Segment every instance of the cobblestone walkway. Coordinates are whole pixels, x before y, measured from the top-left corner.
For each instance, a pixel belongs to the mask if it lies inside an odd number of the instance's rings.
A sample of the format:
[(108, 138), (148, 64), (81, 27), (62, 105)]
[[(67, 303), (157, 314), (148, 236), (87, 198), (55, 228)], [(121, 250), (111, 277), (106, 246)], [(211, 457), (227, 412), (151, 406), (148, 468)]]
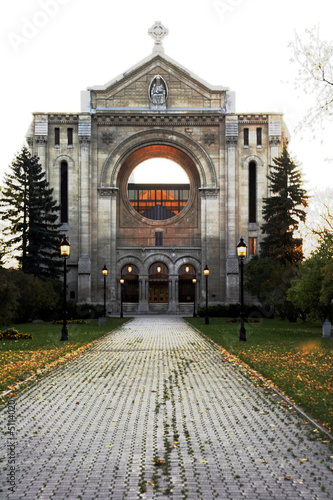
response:
[[(285, 405), (271, 392), (266, 390), (226, 357), (220, 349), (202, 337), (180, 318), (164, 317), (142, 317), (131, 321), (97, 343), (83, 355), (57, 368), (17, 395), (15, 403), (16, 446), (15, 493), (8, 494), (8, 483), (4, 482), (8, 473), (8, 456), (3, 461), (1, 498), (20, 499), (108, 499), (117, 500), (146, 498), (201, 499), (246, 500), (283, 499), (333, 499), (333, 460), (328, 445), (314, 428)], [(0, 412), (3, 429), (2, 452), (6, 452), (8, 406)]]

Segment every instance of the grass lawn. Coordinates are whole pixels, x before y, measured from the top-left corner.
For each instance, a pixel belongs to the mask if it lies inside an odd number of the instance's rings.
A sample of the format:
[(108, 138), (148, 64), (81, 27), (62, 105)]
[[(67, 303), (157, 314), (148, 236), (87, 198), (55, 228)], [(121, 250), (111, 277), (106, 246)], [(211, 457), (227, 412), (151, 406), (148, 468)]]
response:
[[(69, 341), (60, 342), (62, 325), (56, 325), (49, 323), (45, 323), (14, 325), (13, 327), (20, 332), (32, 334), (33, 339), (19, 340), (0, 340), (0, 371), (1, 375), (0, 386), (0, 392), (13, 387), (18, 382), (36, 373), (50, 363), (55, 362), (64, 356), (68, 359), (72, 356), (77, 354), (78, 350), (83, 350), (87, 344), (116, 328), (129, 319), (111, 318), (107, 318), (107, 327), (98, 326), (98, 320), (93, 319), (88, 320), (87, 324), (68, 324), (68, 333)], [(2, 330), (7, 329), (3, 326)]]
[(188, 322), (223, 347), (232, 354), (238, 357), (266, 378), (271, 381), (311, 416), (322, 423), (328, 430), (333, 431), (333, 340), (322, 338), (321, 324), (290, 323), (286, 321), (264, 319), (257, 323), (245, 323), (247, 342), (239, 342), (239, 323), (230, 323), (226, 318), (210, 318), (210, 325), (204, 325), (204, 318), (187, 318)]

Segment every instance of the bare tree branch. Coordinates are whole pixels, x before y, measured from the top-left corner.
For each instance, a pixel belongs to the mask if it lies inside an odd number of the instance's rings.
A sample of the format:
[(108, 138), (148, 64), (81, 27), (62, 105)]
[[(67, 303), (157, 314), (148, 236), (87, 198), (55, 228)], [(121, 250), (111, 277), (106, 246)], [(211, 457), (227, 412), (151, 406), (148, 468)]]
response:
[(333, 43), (320, 39), (319, 31), (319, 27), (315, 27), (310, 30), (306, 30), (304, 40), (295, 32), (295, 41), (290, 44), (293, 52), (292, 62), (296, 63), (298, 67), (298, 75), (295, 84), (297, 89), (301, 90), (306, 94), (311, 95), (314, 99), (314, 105), (308, 109), (298, 128), (302, 128), (309, 127), (313, 129), (326, 118), (332, 119), (333, 115)]

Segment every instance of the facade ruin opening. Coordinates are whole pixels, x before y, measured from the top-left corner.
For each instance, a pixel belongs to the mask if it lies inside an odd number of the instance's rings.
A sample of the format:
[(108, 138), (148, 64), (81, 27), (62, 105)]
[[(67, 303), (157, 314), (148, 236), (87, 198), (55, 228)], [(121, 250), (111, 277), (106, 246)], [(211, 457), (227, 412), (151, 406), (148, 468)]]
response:
[[(250, 259), (262, 241), (262, 200), (271, 195), (268, 180), (272, 159), (278, 157), (288, 136), (281, 113), (256, 112), (236, 113), (234, 92), (227, 87), (211, 85), (167, 56), (159, 43), (150, 55), (121, 75), (102, 85), (93, 86), (82, 92), (81, 111), (72, 113), (36, 112), (27, 139), (31, 153), (39, 157), (54, 197), (62, 204), (59, 213), (60, 231), (70, 239), (72, 251), (68, 264), (68, 295), (80, 303), (102, 303), (104, 291), (102, 269), (105, 264), (109, 271), (106, 282), (107, 313), (114, 314), (120, 311), (121, 303), (119, 279), (124, 278), (123, 296), (125, 312), (143, 314), (161, 312), (172, 314), (192, 314), (194, 295), (197, 307), (205, 305), (206, 297), (203, 275), (205, 264), (210, 268), (208, 301), (210, 305), (238, 302), (239, 296), (239, 267), (235, 248), (241, 235), (248, 244)], [(136, 168), (147, 160), (158, 162), (168, 160), (177, 164), (186, 174), (185, 180), (169, 175), (162, 181), (151, 176), (143, 180), (135, 176)], [(158, 166), (154, 170), (160, 173), (170, 173), (169, 169)], [(196, 275), (197, 288), (189, 277)]]

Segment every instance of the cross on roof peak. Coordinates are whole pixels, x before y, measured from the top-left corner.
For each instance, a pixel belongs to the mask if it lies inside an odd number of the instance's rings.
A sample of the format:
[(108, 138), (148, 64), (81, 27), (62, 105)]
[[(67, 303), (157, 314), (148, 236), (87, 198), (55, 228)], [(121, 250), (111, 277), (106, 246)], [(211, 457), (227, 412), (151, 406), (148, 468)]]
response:
[(168, 35), (169, 30), (160, 22), (162, 21), (156, 21), (153, 25), (148, 31), (148, 33), (155, 41), (155, 47), (158, 46), (162, 46), (162, 42), (163, 38)]

